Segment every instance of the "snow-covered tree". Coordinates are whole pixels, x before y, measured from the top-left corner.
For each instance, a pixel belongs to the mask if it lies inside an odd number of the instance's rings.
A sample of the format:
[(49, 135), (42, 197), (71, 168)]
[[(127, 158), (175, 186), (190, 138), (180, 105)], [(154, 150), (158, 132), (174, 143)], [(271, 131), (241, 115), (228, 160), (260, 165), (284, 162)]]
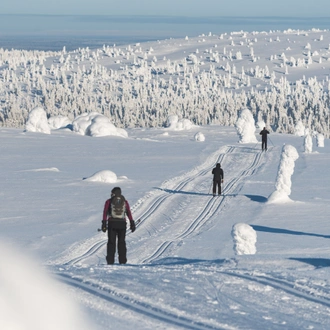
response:
[(268, 199), (268, 203), (279, 203), (291, 201), (289, 197), (291, 193), (291, 184), (292, 186), (291, 177), (294, 172), (295, 162), (299, 157), (297, 150), (293, 146), (289, 145), (284, 145), (282, 149), (281, 157), (276, 180), (275, 187), (276, 190), (270, 195)]

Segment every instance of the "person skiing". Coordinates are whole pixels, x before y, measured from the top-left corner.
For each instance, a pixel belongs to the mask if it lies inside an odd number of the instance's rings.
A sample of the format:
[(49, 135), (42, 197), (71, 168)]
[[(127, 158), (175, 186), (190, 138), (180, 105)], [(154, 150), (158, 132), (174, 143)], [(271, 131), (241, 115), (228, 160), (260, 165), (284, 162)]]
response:
[(223, 183), (224, 175), (223, 169), (221, 167), (220, 163), (217, 163), (215, 169), (214, 167), (212, 171), (213, 177), (213, 196), (217, 195), (216, 194), (216, 189), (218, 186), (218, 195), (221, 195), (221, 183)]
[(269, 133), (268, 129), (267, 131), (265, 126), (262, 131), (258, 134), (262, 135), (262, 151), (267, 150), (267, 136)]
[(134, 232), (136, 228), (132, 215), (128, 201), (122, 196), (120, 187), (114, 187), (111, 192), (111, 198), (106, 201), (104, 207), (102, 225), (102, 231), (105, 232), (108, 230), (107, 257), (106, 255), (107, 264), (114, 264), (115, 259), (116, 247), (116, 240), (118, 239), (118, 246), (119, 264), (126, 264), (127, 260), (127, 253), (125, 237), (126, 235), (126, 214), (129, 220), (131, 232)]

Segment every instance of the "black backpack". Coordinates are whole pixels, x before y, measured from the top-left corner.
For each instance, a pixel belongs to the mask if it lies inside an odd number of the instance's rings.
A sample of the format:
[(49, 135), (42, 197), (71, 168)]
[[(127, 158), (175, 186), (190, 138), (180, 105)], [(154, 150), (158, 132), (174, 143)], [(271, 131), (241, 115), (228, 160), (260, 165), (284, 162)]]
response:
[(125, 219), (126, 208), (125, 204), (125, 200), (124, 196), (120, 195), (116, 195), (111, 197), (111, 202), (110, 207), (108, 211), (109, 216), (113, 219)]

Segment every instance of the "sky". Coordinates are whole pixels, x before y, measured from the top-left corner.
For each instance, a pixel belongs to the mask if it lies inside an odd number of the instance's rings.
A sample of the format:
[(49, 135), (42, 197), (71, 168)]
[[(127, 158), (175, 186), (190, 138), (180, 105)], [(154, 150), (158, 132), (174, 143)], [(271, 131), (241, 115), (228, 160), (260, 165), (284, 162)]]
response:
[(1, 5), (0, 14), (52, 14), (87, 15), (91, 14), (100, 15), (154, 15), (187, 16), (293, 16), (326, 16), (330, 11), (330, 2), (327, 0), (303, 1), (299, 0), (282, 0), (272, 1), (254, 0), (248, 1), (242, 0), (238, 0), (234, 2), (219, 0), (207, 0), (203, 1), (197, 0), (169, 0), (165, 1), (145, 0), (136, 1), (136, 0), (119, 1), (115, 0), (98, 0), (94, 1), (84, 0), (59, 0), (55, 2), (46, 2), (42, 0), (36, 0), (32, 2), (28, 2), (23, 0), (4, 0)]

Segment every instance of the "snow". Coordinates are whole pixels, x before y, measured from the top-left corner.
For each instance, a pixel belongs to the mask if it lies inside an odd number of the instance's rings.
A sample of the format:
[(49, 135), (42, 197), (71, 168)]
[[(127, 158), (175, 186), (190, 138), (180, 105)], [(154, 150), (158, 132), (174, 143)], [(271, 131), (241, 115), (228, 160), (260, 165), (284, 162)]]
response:
[(127, 137), (127, 132), (123, 129), (115, 127), (107, 117), (98, 113), (91, 112), (93, 113), (85, 113), (80, 115), (75, 118), (72, 124), (73, 126), (73, 131), (79, 133), (77, 134), (92, 136), (92, 137), (115, 136)]
[(77, 307), (72, 298), (68, 297), (63, 288), (43, 270), (33, 258), (20, 251), (11, 244), (0, 242), (0, 257), (2, 265), (0, 273), (0, 303), (1, 309), (0, 328), (9, 330), (32, 329), (67, 330), (78, 329), (88, 329), (87, 321)]
[(290, 201), (291, 188), (292, 184), (291, 178), (294, 172), (295, 161), (300, 157), (295, 147), (291, 145), (284, 145), (282, 149), (281, 157), (279, 165), (277, 177), (275, 185), (276, 190), (269, 196), (268, 201), (269, 203), (273, 203), (284, 202)]
[(113, 172), (109, 170), (102, 170), (95, 173), (91, 176), (87, 178), (85, 178), (85, 180), (93, 182), (97, 182), (112, 183), (116, 183), (117, 181), (117, 175)]
[(167, 121), (167, 125), (166, 125), (169, 130), (189, 130), (194, 126), (190, 120), (185, 118), (181, 119), (179, 119), (178, 115), (172, 115), (168, 117)]
[[(26, 129), (0, 127), (0, 183), (0, 240), (0, 329), (41, 329), (184, 329), (328, 329), (330, 325), (329, 235), (330, 189), (329, 163), (330, 159), (330, 141), (323, 136), (323, 145), (315, 143), (313, 152), (305, 152), (305, 124), (298, 135), (270, 131), (268, 151), (262, 153), (259, 132), (268, 121), (261, 118), (254, 119), (248, 109), (243, 108), (237, 126), (196, 125), (185, 116), (168, 115), (167, 127), (120, 127), (98, 113), (93, 112), (80, 114), (71, 119), (48, 120), (44, 109), (37, 107), (30, 111)], [(107, 235), (96, 230), (100, 227), (104, 203), (114, 186), (120, 186), (131, 207), (134, 219), (142, 219), (134, 233), (127, 231), (128, 264), (107, 266), (105, 260)], [(210, 193), (212, 181), (212, 169), (219, 161), (224, 171), (223, 196), (213, 197)], [(168, 54), (153, 44), (153, 51), (159, 59)], [(201, 48), (201, 44), (188, 39), (192, 48)], [(317, 134), (311, 132), (310, 139), (317, 139)]]
[(238, 223), (233, 226), (232, 233), (234, 248), (235, 254), (239, 255), (254, 254), (256, 253), (256, 247), (257, 235), (255, 230), (250, 226), (244, 223)]
[(47, 134), (50, 134), (51, 131), (47, 120), (47, 115), (44, 109), (40, 107), (36, 107), (30, 111), (29, 115), (27, 120), (25, 129), (29, 132), (39, 132)]
[(52, 116), (48, 119), (48, 123), (49, 127), (51, 130), (63, 128), (67, 127), (70, 125), (72, 125), (72, 121), (66, 116), (58, 115), (60, 116)]
[(250, 110), (248, 109), (242, 109), (240, 113), (239, 117), (236, 123), (236, 127), (239, 137), (239, 142), (242, 143), (256, 143), (257, 141), (255, 134), (256, 129), (253, 116)]

